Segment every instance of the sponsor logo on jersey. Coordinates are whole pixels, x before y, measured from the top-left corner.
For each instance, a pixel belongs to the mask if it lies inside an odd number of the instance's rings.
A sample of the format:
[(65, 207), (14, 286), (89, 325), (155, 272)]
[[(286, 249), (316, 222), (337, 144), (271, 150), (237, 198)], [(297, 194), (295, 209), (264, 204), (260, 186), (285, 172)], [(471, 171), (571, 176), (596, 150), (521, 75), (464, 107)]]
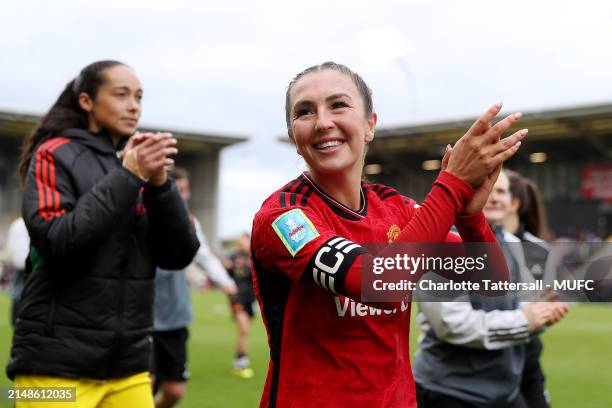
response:
[(377, 316), (397, 314), (399, 312), (404, 313), (410, 310), (410, 303), (402, 301), (398, 307), (389, 310), (385, 310), (366, 305), (343, 296), (334, 296), (337, 315), (341, 318), (348, 317), (355, 318), (369, 316)]
[(318, 232), (312, 223), (301, 209), (294, 209), (284, 213), (275, 220), (271, 225), (291, 255), (295, 256), (306, 244), (319, 236)]
[(292, 241), (297, 243), (304, 239), (306, 232), (304, 225), (305, 224), (297, 225), (295, 220), (289, 217), (285, 223), (287, 227), (288, 227), (290, 231), (288, 235)]

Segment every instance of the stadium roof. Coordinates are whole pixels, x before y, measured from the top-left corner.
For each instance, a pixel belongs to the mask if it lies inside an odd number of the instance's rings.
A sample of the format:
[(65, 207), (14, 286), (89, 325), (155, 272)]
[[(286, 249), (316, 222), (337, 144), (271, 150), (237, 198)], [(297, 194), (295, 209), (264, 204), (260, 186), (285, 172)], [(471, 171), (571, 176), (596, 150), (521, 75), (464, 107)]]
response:
[[(179, 140), (182, 149), (193, 151), (201, 150), (205, 146), (220, 149), (227, 146), (243, 142), (249, 139), (245, 136), (241, 135), (232, 135), (182, 130), (178, 129), (169, 129), (166, 127), (148, 126), (144, 125), (140, 130), (145, 131), (161, 130), (173, 133)], [(41, 117), (40, 115), (30, 114), (0, 110), (0, 135), (11, 137), (20, 138), (30, 133), (39, 121)]]
[[(536, 150), (545, 146), (550, 149), (552, 144), (558, 150), (602, 158), (612, 159), (612, 103), (605, 103), (559, 109), (523, 112), (523, 116), (517, 127), (508, 132), (528, 127), (529, 133), (526, 142)], [(439, 157), (441, 148), (448, 143), (453, 143), (469, 128), (476, 118), (471, 117), (463, 119), (431, 123), (418, 124), (377, 129), (375, 139), (371, 146), (369, 155), (377, 155), (387, 152), (404, 152), (417, 153)]]

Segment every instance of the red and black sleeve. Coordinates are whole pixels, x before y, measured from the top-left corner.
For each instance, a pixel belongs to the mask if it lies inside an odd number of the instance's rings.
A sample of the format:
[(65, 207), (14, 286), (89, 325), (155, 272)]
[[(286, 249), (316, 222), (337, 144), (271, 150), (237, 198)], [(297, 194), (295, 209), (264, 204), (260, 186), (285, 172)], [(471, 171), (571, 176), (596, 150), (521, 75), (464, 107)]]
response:
[[(253, 233), (253, 248), (260, 262), (267, 264), (266, 269), (279, 271), (286, 274), (293, 279), (299, 279), (303, 276), (310, 277), (318, 284), (327, 289), (359, 301), (361, 297), (361, 275), (362, 264), (370, 265), (373, 260), (373, 254), (368, 253), (364, 248), (346, 238), (337, 236), (311, 209), (302, 209), (318, 231), (319, 236), (311, 240), (296, 255), (291, 255), (271, 226), (272, 221), (288, 208), (284, 208), (269, 212), (261, 212), (255, 219)], [(416, 209), (401, 232), (397, 241), (406, 242), (443, 242), (447, 239), (450, 229), (455, 222), (457, 216), (475, 193), (466, 183), (449, 173), (441, 172), (431, 191), (421, 206)]]
[(62, 138), (53, 138), (40, 145), (30, 163), (24, 189), (23, 208), (23, 215), (33, 244), (47, 262), (59, 261), (66, 262), (74, 255), (81, 255), (109, 236), (117, 224), (136, 202), (142, 183), (139, 178), (133, 175), (123, 168), (113, 170), (95, 184), (91, 190), (79, 197), (73, 181), (80, 176), (72, 167), (77, 149), (70, 149), (70, 139)]

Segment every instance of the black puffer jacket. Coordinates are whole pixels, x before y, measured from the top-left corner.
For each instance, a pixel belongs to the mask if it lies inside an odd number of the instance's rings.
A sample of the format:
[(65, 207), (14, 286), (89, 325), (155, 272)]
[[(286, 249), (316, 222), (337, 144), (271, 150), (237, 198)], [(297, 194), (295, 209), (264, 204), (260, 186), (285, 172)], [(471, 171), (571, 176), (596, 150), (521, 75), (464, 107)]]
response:
[(72, 129), (40, 145), (30, 164), (24, 192), (23, 215), (31, 237), (31, 249), (27, 274), (14, 334), (7, 374), (11, 379), (16, 375), (45, 375), (76, 378), (108, 379), (132, 375), (149, 369), (155, 265), (169, 269), (181, 269), (190, 263), (199, 245), (192, 222), (174, 183), (170, 181), (158, 188), (144, 187), (140, 179), (123, 168), (109, 136)]

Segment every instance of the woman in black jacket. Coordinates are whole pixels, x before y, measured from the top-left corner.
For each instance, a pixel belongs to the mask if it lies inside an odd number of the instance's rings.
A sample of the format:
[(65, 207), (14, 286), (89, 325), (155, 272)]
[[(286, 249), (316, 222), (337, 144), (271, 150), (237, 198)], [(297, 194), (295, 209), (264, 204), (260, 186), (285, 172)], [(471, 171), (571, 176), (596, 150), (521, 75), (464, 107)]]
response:
[(26, 280), (15, 329), (7, 373), (17, 387), (76, 387), (76, 395), (71, 395), (78, 406), (99, 406), (105, 404), (124, 406), (153, 406), (148, 375), (150, 357), (154, 278), (155, 267), (181, 269), (190, 263), (199, 245), (185, 206), (174, 184), (166, 175), (166, 167), (172, 163), (171, 156), (177, 153), (176, 140), (168, 133), (134, 134), (141, 112), (142, 87), (132, 68), (116, 61), (99, 61), (85, 67), (75, 79), (69, 83), (33, 133), (24, 143), (19, 173), (24, 181), (23, 214), (31, 239), (31, 248), (27, 263)]

